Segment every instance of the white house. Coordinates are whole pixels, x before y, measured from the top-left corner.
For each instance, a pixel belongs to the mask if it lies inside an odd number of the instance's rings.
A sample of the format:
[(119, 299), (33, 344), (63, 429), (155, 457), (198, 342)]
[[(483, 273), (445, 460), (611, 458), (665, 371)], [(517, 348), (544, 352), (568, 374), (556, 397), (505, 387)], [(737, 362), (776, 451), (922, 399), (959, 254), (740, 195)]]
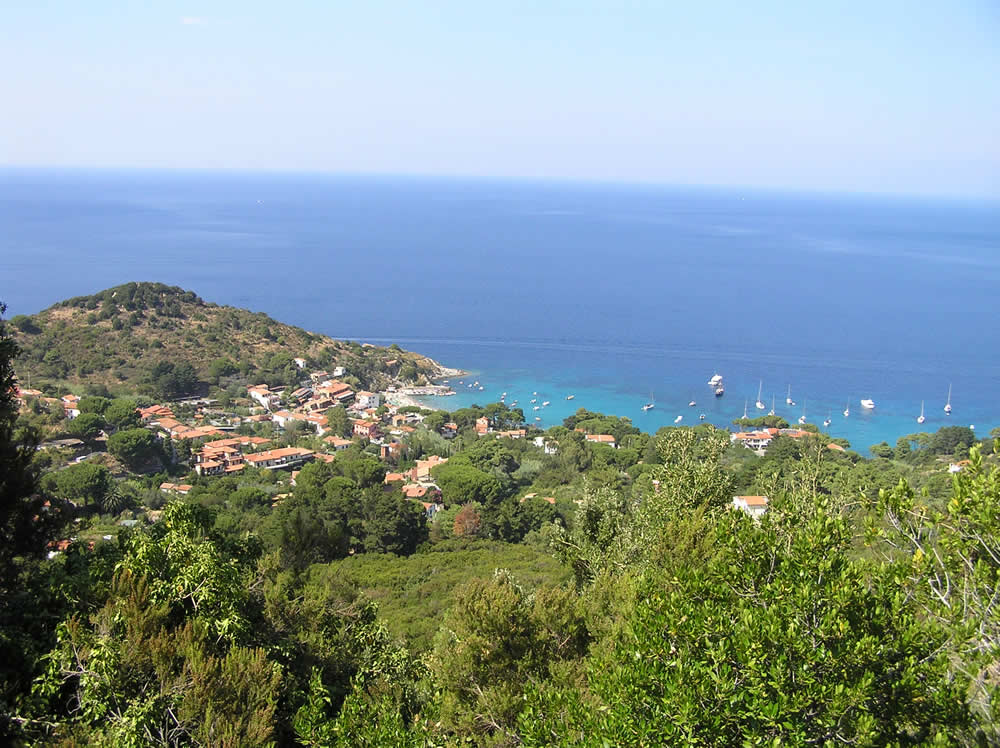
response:
[(769, 500), (767, 496), (734, 496), (732, 504), (736, 508), (741, 510), (754, 517), (761, 517), (767, 510)]
[(363, 410), (369, 408), (378, 408), (380, 404), (380, 394), (366, 391), (358, 391), (355, 396), (355, 403), (358, 408)]
[(346, 375), (346, 369), (342, 366), (336, 366), (333, 371), (333, 377), (341, 377)]

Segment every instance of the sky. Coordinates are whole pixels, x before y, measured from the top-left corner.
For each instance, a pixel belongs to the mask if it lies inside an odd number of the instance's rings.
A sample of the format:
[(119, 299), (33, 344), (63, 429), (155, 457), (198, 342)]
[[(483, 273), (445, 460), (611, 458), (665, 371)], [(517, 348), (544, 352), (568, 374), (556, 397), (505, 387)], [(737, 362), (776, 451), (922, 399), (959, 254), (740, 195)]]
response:
[(842, 2), (599, 0), (471, 2), (467, 0), (168, 1), (36, 0), (4, 4), (0, 26), (0, 165), (250, 169), (542, 178), (1000, 197), (1000, 2), (992, 0)]

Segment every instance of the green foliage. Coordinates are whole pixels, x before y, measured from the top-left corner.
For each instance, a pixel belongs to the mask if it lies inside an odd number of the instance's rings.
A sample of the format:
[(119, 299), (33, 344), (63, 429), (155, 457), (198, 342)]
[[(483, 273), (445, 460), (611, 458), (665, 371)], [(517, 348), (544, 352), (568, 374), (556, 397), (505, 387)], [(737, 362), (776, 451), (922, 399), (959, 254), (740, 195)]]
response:
[(442, 492), (442, 499), (446, 505), (463, 504), (474, 502), (485, 505), (490, 505), (499, 500), (502, 494), (502, 487), (499, 480), (493, 475), (466, 464), (449, 462), (442, 465), (435, 466), (431, 471), (432, 476)]
[(102, 416), (93, 412), (83, 413), (68, 423), (67, 431), (75, 436), (85, 440), (91, 440), (97, 437), (106, 424)]
[(147, 461), (156, 456), (159, 450), (155, 438), (149, 430), (142, 428), (134, 428), (116, 432), (109, 437), (107, 443), (108, 451), (114, 456), (130, 467), (135, 468), (140, 467)]
[(106, 467), (90, 462), (83, 462), (46, 475), (42, 482), (43, 490), (59, 499), (65, 499), (83, 505), (101, 503), (112, 485), (111, 475)]

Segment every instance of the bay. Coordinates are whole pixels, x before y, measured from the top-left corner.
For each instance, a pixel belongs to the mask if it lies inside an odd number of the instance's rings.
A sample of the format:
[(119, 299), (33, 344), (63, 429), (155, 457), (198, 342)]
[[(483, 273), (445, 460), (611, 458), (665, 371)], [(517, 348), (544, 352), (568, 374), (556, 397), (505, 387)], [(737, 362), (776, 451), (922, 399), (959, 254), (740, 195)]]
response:
[[(505, 391), (545, 427), (580, 407), (629, 416), (644, 430), (699, 417), (724, 426), (753, 404), (761, 380), (765, 402), (794, 422), (804, 409), (810, 422), (832, 417), (830, 432), (859, 447), (947, 424), (975, 425), (981, 434), (1000, 423), (1000, 329), (993, 309), (1000, 284), (1000, 204), (984, 201), (827, 194), (788, 194), (760, 190), (504, 180), (194, 171), (1, 169), (0, 174), (0, 298), (9, 304), (8, 315), (35, 312), (63, 299), (135, 280), (155, 280), (194, 290), (206, 300), (245, 307), (335, 337), (402, 345), (473, 372), (484, 388), (434, 402), (449, 407), (494, 401)], [(726, 397), (714, 399), (705, 382), (716, 371), (726, 376)], [(552, 405), (536, 412), (528, 402), (536, 391)], [(915, 424), (921, 400), (926, 401), (927, 423)], [(953, 416), (941, 411), (951, 383)], [(858, 401), (871, 397), (876, 410), (863, 413)], [(657, 408), (640, 411), (652, 392)], [(789, 384), (796, 407), (783, 405)], [(839, 414), (850, 401), (851, 417)]]

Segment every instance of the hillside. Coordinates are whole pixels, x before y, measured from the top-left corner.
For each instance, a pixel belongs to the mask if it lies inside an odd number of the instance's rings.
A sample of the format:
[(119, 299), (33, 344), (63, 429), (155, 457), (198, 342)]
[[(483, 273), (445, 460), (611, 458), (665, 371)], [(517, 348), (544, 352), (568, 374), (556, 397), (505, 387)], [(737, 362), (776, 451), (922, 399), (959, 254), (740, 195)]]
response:
[(343, 366), (359, 387), (376, 388), (392, 381), (421, 382), (445, 372), (435, 360), (392, 346), (387, 348), (340, 341), (274, 320), (265, 314), (206, 302), (191, 291), (158, 283), (128, 283), (88, 296), (80, 296), (58, 303), (35, 315), (19, 315), (10, 320), (17, 341), (24, 351), (17, 361), (20, 379), (37, 387), (47, 384), (84, 385), (116, 391), (142, 391), (154, 396), (174, 396), (204, 391), (209, 385), (239, 382), (266, 382), (273, 385), (290, 384), (298, 378), (295, 358), (303, 358), (311, 370)]

